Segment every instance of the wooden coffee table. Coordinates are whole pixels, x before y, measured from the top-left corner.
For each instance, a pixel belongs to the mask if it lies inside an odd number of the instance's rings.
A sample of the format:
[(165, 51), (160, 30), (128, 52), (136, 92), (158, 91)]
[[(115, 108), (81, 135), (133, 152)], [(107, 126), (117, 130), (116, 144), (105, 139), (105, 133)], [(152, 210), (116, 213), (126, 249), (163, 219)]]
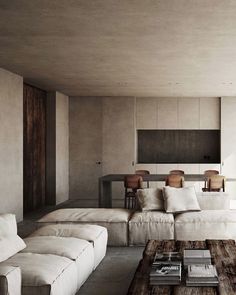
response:
[[(234, 240), (217, 240), (195, 241), (175, 241), (171, 240), (167, 241), (162, 241), (150, 240), (147, 244), (143, 253), (143, 257), (139, 264), (132, 281), (127, 294), (130, 295), (146, 295), (150, 294), (163, 295), (236, 295), (236, 246)], [(160, 252), (167, 251), (180, 251), (183, 255), (183, 250), (187, 248), (209, 249), (212, 257), (212, 263), (216, 265), (219, 277), (219, 287), (186, 287), (184, 279), (180, 286), (149, 286), (149, 275), (151, 267), (156, 251)]]

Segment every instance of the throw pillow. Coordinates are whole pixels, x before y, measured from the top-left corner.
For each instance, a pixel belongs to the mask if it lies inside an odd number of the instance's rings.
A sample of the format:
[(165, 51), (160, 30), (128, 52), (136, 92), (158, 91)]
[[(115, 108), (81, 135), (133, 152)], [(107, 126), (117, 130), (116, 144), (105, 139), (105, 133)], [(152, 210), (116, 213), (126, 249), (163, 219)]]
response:
[(0, 262), (4, 261), (17, 253), (25, 248), (26, 246), (25, 242), (17, 235), (13, 236), (12, 234), (11, 236), (5, 237), (4, 238), (0, 237), (0, 250), (1, 248), (0, 257)]
[(139, 189), (137, 192), (137, 197), (139, 205), (142, 211), (149, 211), (160, 210), (164, 210), (164, 203), (162, 190), (157, 188), (148, 188), (144, 189)]
[(177, 213), (189, 211), (199, 211), (201, 210), (199, 205), (194, 187), (190, 186), (191, 187), (177, 188), (167, 186), (163, 188), (163, 192), (165, 209), (167, 213)]
[(24, 242), (17, 234), (17, 226), (16, 222), (15, 215), (11, 214), (0, 214), (0, 250), (1, 248), (0, 255), (0, 262), (1, 262), (5, 260), (14, 255), (25, 248), (26, 246)]

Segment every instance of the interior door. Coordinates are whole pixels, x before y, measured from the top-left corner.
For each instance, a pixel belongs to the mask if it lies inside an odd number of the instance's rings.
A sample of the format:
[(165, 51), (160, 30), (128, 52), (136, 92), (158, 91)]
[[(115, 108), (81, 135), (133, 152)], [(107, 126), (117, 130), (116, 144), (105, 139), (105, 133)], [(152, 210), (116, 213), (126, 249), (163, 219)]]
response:
[(24, 196), (23, 200), (24, 206), (24, 213), (27, 213), (41, 207), (45, 204), (45, 156), (46, 152), (45, 148), (46, 142), (45, 131), (46, 119), (45, 121), (46, 105), (46, 92), (30, 85), (24, 84), (23, 93), (23, 98), (24, 108), (23, 106), (24, 118), (23, 161), (23, 186)]
[(98, 180), (102, 175), (102, 103), (101, 99), (97, 97), (71, 97), (70, 100), (70, 147), (70, 199), (76, 199), (76, 205), (80, 207), (98, 207)]
[[(103, 175), (110, 174), (133, 174), (135, 169), (134, 164), (135, 139), (134, 118), (134, 113), (135, 99), (128, 97), (107, 97), (103, 99)], [(113, 207), (124, 207), (124, 182), (113, 183), (112, 184), (112, 201)]]

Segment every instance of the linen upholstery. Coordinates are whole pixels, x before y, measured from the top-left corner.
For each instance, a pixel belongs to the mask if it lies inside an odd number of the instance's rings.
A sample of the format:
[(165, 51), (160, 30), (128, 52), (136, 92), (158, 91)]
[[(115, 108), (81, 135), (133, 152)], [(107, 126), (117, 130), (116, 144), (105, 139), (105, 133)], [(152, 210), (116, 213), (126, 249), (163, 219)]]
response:
[(10, 265), (19, 266), (21, 270), (22, 274), (22, 295), (74, 295), (77, 290), (77, 270), (75, 262), (67, 258), (49, 254), (46, 255), (30, 253), (18, 253), (6, 261), (1, 264), (6, 265)]
[(29, 253), (48, 254), (52, 254), (69, 258), (69, 259), (76, 260), (87, 247), (90, 247), (90, 243), (84, 240), (79, 239), (75, 238), (68, 238), (48, 236), (39, 236), (37, 237), (33, 237), (25, 238), (24, 240), (25, 242), (27, 247), (23, 250), (20, 252), (25, 253)]
[(140, 207), (142, 211), (163, 210), (164, 210), (164, 201), (163, 196), (162, 189), (156, 188), (148, 188), (144, 189), (139, 189), (137, 192), (137, 198), (139, 203), (139, 207)]
[(163, 240), (166, 239), (174, 239), (174, 218), (172, 214), (168, 214), (163, 212), (155, 211), (149, 211), (145, 212), (135, 212), (129, 222), (129, 245), (145, 245), (149, 239)]
[(17, 227), (16, 222), (15, 215), (11, 214), (1, 214), (0, 217), (0, 250), (1, 248), (0, 255), (0, 262), (5, 260), (12, 256), (18, 252), (25, 248), (25, 244), (23, 240), (17, 235)]
[(21, 271), (19, 267), (9, 266), (0, 266), (0, 294), (3, 295), (21, 295)]
[(83, 224), (54, 224), (50, 225), (44, 226), (32, 233), (30, 237), (44, 236), (59, 237), (71, 237), (85, 240), (93, 244), (94, 250), (94, 269), (97, 267), (104, 257), (106, 253), (106, 249), (108, 236), (106, 228), (97, 225)]
[(189, 211), (195, 211), (200, 210), (194, 187), (175, 188), (167, 186), (163, 188), (165, 209), (167, 213), (173, 213)]
[(17, 226), (15, 216), (14, 214), (0, 214), (0, 237), (7, 236), (17, 235)]
[(179, 214), (175, 217), (175, 240), (194, 240), (217, 239), (236, 239), (236, 215), (234, 211), (228, 210), (206, 210), (198, 212), (187, 212)]
[(202, 210), (229, 210), (230, 208), (230, 198), (228, 194), (224, 192), (198, 192), (200, 193), (196, 193), (199, 205), (201, 209)]
[(132, 213), (132, 210), (116, 208), (114, 209), (106, 208), (70, 208), (66, 209), (60, 209), (52, 212), (46, 215), (37, 222), (46, 224), (59, 223), (79, 223), (96, 224), (107, 228), (108, 234), (108, 245), (113, 246), (126, 246), (128, 243), (128, 227), (127, 223)]
[(66, 237), (42, 236), (35, 237), (31, 237), (24, 239), (27, 246), (22, 252), (27, 253), (50, 254), (57, 255), (62, 257), (66, 257), (76, 262), (76, 265), (78, 274), (77, 279), (78, 277), (78, 284), (77, 289), (81, 286), (91, 273), (94, 268), (94, 253), (92, 244), (87, 241), (81, 239), (69, 237), (65, 238)]

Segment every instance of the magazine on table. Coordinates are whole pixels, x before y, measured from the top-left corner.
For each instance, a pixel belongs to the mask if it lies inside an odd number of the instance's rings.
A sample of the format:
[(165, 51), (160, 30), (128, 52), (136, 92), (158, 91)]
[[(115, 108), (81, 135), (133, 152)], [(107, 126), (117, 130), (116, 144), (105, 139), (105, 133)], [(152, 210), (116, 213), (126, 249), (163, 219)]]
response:
[(153, 277), (163, 279), (163, 278), (168, 279), (179, 279), (181, 276), (181, 262), (176, 261), (174, 262), (168, 263), (164, 262), (160, 262), (153, 265), (150, 273), (150, 277)]
[(157, 252), (154, 259), (153, 264), (155, 264), (161, 262), (165, 262), (169, 263), (171, 260), (171, 262), (174, 261), (182, 261), (182, 257), (180, 252), (165, 252), (159, 253)]

